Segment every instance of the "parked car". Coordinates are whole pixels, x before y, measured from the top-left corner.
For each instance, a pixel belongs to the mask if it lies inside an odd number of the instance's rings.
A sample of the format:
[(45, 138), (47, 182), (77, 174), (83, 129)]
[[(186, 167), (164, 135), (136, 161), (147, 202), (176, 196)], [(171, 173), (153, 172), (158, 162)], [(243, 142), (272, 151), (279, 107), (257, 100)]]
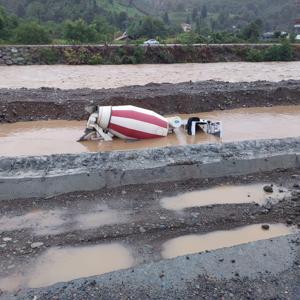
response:
[(146, 41), (142, 44), (147, 45), (159, 45), (159, 41), (158, 41), (154, 39), (150, 39)]

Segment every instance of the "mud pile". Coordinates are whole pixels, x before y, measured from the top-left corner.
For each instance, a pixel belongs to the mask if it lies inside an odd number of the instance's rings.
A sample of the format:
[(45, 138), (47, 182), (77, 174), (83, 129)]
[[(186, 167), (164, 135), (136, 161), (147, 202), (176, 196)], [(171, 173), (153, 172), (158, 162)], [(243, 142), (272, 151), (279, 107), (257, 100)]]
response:
[(190, 113), (229, 109), (245, 107), (258, 107), (278, 105), (300, 104), (300, 81), (289, 80), (276, 83), (272, 82), (232, 83), (210, 81), (202, 82), (191, 82), (176, 84), (148, 84), (144, 86), (137, 86), (109, 89), (102, 89), (98, 90), (86, 89), (64, 90), (48, 88), (34, 89), (0, 89), (0, 122), (4, 123), (9, 122), (35, 120), (62, 119), (65, 120), (82, 120), (88, 117), (84, 110), (85, 106), (93, 104), (102, 105), (134, 105), (153, 110), (161, 114), (167, 114)]

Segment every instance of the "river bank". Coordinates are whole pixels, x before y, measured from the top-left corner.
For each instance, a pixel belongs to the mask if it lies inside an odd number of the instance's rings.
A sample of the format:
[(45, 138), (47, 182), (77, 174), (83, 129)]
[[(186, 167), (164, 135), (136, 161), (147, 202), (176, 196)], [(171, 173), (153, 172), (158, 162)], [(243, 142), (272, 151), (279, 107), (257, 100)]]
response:
[[(245, 61), (258, 61), (265, 60), (269, 61), (292, 60), (300, 60), (300, 45), (294, 44), (288, 46), (289, 58), (287, 59), (273, 54), (277, 51), (274, 47), (282, 47), (274, 44), (201, 44), (185, 45), (177, 44), (175, 45), (162, 45), (152, 46), (130, 45), (75, 45), (71, 46), (65, 45), (50, 45), (38, 46), (32, 45), (8, 46), (0, 46), (0, 65), (29, 65), (58, 64), (81, 65), (115, 64), (176, 63), (197, 63)], [(269, 58), (264, 59), (264, 53), (271, 49)]]

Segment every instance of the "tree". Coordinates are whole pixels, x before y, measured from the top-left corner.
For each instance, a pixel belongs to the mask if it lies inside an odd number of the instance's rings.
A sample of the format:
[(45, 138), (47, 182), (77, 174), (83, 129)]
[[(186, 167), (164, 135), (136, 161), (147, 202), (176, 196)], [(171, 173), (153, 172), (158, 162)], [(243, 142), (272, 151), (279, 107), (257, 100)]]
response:
[(33, 1), (35, 2), (30, 3), (27, 8), (26, 11), (27, 16), (32, 19), (36, 19), (39, 21), (43, 21), (46, 10), (45, 12), (45, 6), (37, 1)]
[(117, 28), (118, 26), (121, 30), (125, 30), (127, 29), (128, 21), (128, 16), (126, 12), (123, 11), (119, 13), (116, 18)]
[(64, 25), (64, 38), (70, 41), (75, 42), (83, 43), (88, 42), (96, 42), (97, 38), (97, 32), (94, 25), (89, 25), (82, 19), (78, 19), (80, 20), (72, 21), (66, 21)]
[(168, 12), (165, 12), (163, 16), (163, 20), (166, 25), (169, 25), (170, 24), (170, 20), (169, 17)]
[(48, 44), (50, 43), (50, 39), (48, 34), (44, 27), (35, 22), (31, 21), (31, 22), (22, 23), (16, 28), (15, 33), (15, 40), (17, 43), (26, 44)]
[(260, 35), (261, 35), (263, 25), (261, 20), (259, 19), (255, 20), (257, 21), (252, 22), (245, 27), (242, 31), (242, 33), (241, 35), (243, 39), (251, 41), (256, 41), (258, 40)]
[(192, 20), (194, 23), (197, 19), (198, 13), (198, 9), (197, 8), (193, 8), (192, 13)]
[(201, 16), (203, 19), (207, 18), (207, 16), (208, 14), (206, 5), (203, 5), (201, 12)]
[(130, 35), (136, 38), (144, 37), (149, 38), (153, 38), (157, 36), (163, 37), (166, 35), (167, 31), (165, 25), (161, 20), (148, 16), (138, 19), (130, 25), (128, 31), (129, 35)]

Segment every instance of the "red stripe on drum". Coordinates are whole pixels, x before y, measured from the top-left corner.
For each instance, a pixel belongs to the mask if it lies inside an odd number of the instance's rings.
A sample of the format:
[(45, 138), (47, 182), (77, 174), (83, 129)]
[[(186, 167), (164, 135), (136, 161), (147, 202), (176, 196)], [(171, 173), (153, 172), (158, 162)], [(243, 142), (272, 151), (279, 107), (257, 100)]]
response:
[(130, 138), (137, 139), (142, 139), (159, 138), (163, 136), (148, 133), (141, 131), (128, 128), (114, 124), (110, 124), (109, 126), (109, 130), (110, 129), (121, 134), (126, 136)]
[(118, 117), (122, 117), (124, 118), (137, 120), (141, 121), (155, 125), (165, 128), (168, 128), (168, 122), (159, 118), (159, 117), (154, 116), (139, 112), (131, 110), (112, 110), (112, 116)]

